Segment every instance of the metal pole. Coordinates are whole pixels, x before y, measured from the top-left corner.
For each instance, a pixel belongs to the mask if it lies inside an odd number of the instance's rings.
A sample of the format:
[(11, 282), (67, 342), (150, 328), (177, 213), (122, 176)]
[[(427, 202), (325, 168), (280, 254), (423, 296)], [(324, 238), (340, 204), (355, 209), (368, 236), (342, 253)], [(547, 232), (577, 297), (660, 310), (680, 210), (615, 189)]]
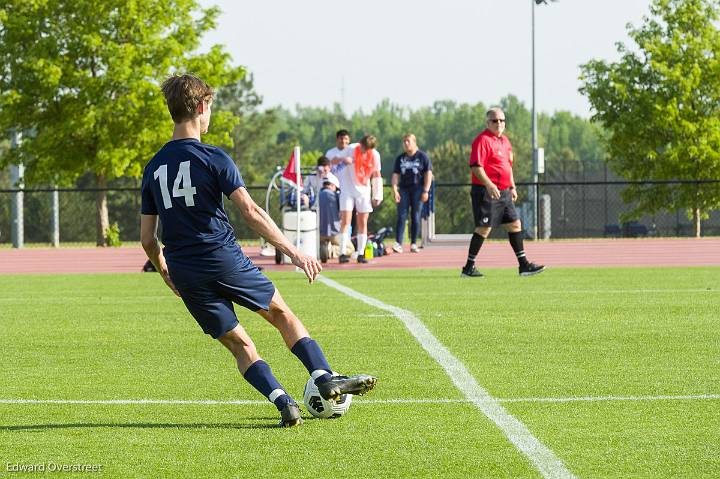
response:
[[(317, 238), (316, 245), (316, 258), (320, 258), (321, 232), (320, 226), (321, 210), (320, 193), (323, 188), (323, 178), (318, 166), (315, 171), (315, 188), (312, 184), (310, 185), (311, 191), (314, 189), (315, 199), (315, 203), (314, 205), (315, 209), (316, 231)], [(310, 209), (312, 212), (312, 205), (310, 205)]]
[(300, 236), (301, 230), (300, 226), (301, 200), (300, 173), (300, 147), (296, 146), (294, 149), (296, 176), (295, 174), (296, 197), (296, 214), (297, 212), (296, 221), (296, 247), (300, 250)]
[(535, 241), (540, 239), (539, 234), (541, 234), (541, 230), (539, 226), (540, 214), (539, 216), (540, 206), (540, 202), (539, 187), (536, 182), (535, 189), (535, 204), (534, 208), (535, 218), (535, 229), (534, 231), (536, 236), (534, 237)]
[[(20, 190), (12, 194), (12, 218), (11, 231), (12, 243), (14, 248), (24, 248), (24, 231), (23, 212), (24, 208), (23, 204), (24, 196), (23, 192), (24, 184), (23, 180), (24, 174), (24, 167), (22, 163), (11, 166), (10, 172), (11, 176), (11, 186)], [(21, 134), (13, 130), (11, 138), (11, 148), (17, 149), (22, 141)]]
[(60, 236), (59, 227), (59, 194), (57, 188), (56, 184), (52, 193), (52, 207), (51, 230), (51, 242), (53, 247), (59, 247)]
[(608, 172), (607, 163), (605, 160), (604, 165), (604, 179), (605, 183), (604, 188), (604, 209), (605, 217), (604, 226), (609, 225), (608, 206), (608, 183), (607, 185), (608, 177)]
[(535, 63), (535, 12), (536, 4), (535, 0), (531, 0), (532, 6), (531, 48), (532, 52), (532, 142), (532, 153), (533, 191), (534, 195), (533, 208), (533, 238), (537, 240), (539, 231), (538, 224), (538, 165), (537, 150), (538, 146), (537, 141), (537, 116), (535, 100), (536, 94)]

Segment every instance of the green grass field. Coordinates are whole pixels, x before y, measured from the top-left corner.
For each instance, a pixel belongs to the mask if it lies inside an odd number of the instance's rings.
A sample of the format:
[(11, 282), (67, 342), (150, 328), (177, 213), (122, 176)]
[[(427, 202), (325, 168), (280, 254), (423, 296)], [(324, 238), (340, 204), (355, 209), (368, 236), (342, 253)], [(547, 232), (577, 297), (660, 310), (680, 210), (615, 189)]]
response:
[[(308, 285), (300, 274), (270, 274), (288, 302), (322, 346), (335, 369), (345, 373), (368, 372), (381, 378), (372, 394), (356, 399), (346, 417), (328, 421), (308, 418), (302, 428), (276, 429), (277, 411), (241, 379), (228, 352), (205, 335), (155, 274), (0, 276), (0, 476), (39, 477), (38, 473), (10, 473), (19, 464), (101, 464), (103, 477), (286, 477), (309, 478), (344, 477), (542, 477), (527, 457), (514, 447), (506, 435), (457, 389), (444, 369), (426, 352), (394, 314), (357, 301), (323, 284)], [(519, 278), (513, 270), (486, 270), (487, 278), (461, 281), (456, 270), (419, 270), (331, 272), (326, 276), (359, 292), (413, 313), (467, 369), (477, 381), (578, 477), (717, 477), (720, 465), (720, 268), (553, 269), (533, 278)], [(307, 374), (269, 324), (253, 314), (239, 309), (240, 319), (282, 383), (300, 400)], [(22, 403), (7, 400), (257, 400), (240, 404), (202, 404)]]

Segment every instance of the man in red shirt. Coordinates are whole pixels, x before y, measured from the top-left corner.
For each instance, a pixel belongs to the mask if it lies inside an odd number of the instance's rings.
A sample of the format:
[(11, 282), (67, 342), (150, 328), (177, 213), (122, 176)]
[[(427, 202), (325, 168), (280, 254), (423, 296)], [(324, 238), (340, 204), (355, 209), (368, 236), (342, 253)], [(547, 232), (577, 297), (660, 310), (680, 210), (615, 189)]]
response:
[(503, 134), (505, 127), (505, 114), (500, 108), (490, 108), (486, 115), (487, 128), (474, 139), (469, 164), (471, 168), (471, 196), (475, 225), (475, 229), (470, 243), (467, 261), (461, 272), (461, 277), (483, 277), (482, 273), (475, 268), (475, 259), (484, 241), (493, 227), (501, 225), (508, 231), (508, 238), (519, 262), (519, 273), (522, 277), (537, 274), (544, 270), (544, 266), (532, 263), (527, 260), (524, 250), (521, 223), (514, 205), (517, 195), (512, 169), (513, 159), (512, 147), (509, 140)]

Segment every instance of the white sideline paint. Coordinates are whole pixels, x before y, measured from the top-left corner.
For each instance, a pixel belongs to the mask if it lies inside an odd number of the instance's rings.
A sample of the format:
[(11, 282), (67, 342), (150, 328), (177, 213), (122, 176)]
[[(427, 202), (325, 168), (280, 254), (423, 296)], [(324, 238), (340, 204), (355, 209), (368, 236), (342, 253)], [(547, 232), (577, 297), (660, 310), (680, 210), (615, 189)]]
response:
[(668, 395), (646, 396), (601, 396), (597, 397), (587, 396), (559, 398), (517, 398), (499, 399), (500, 402), (513, 403), (521, 403), (544, 402), (554, 403), (577, 402), (600, 402), (623, 401), (629, 402), (650, 401), (687, 400), (715, 400), (720, 399), (720, 394), (698, 394), (696, 395)]
[[(252, 405), (269, 404), (263, 400), (189, 400), (159, 399), (121, 399), (99, 400), (63, 399), (0, 399), (0, 404), (69, 404), (114, 405)], [(554, 398), (495, 398), (492, 402), (507, 403), (534, 403), (538, 402), (549, 403), (584, 402), (610, 402), (614, 401), (621, 402), (695, 400), (720, 400), (720, 394), (700, 394), (694, 395), (636, 396), (606, 396), (594, 397), (590, 396), (578, 397)], [(470, 399), (411, 399), (364, 399), (355, 400), (352, 405), (395, 404), (473, 404)]]
[(531, 462), (545, 478), (571, 478), (575, 477), (557, 456), (531, 433), (524, 424), (506, 411), (499, 402), (480, 386), (466, 368), (427, 328), (416, 316), (406, 310), (386, 304), (374, 298), (365, 295), (323, 276), (319, 276), (318, 280), (326, 285), (373, 307), (393, 313), (400, 320), (419, 343), (443, 368), (456, 386), (466, 398), (482, 411), (489, 419), (495, 423), (508, 438)]

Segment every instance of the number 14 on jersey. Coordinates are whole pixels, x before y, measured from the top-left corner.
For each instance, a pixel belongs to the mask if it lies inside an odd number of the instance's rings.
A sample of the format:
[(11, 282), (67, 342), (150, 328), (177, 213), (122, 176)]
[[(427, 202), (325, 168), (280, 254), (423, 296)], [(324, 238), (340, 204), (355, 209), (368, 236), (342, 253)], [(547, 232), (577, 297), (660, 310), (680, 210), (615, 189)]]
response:
[[(194, 196), (196, 193), (196, 188), (192, 186), (190, 174), (190, 161), (185, 161), (180, 163), (178, 173), (173, 184), (172, 197), (184, 197), (186, 206), (190, 207), (195, 205)], [(163, 202), (165, 209), (172, 209), (172, 203), (168, 187), (167, 174), (167, 164), (160, 166), (154, 173), (154, 179), (159, 180)]]

